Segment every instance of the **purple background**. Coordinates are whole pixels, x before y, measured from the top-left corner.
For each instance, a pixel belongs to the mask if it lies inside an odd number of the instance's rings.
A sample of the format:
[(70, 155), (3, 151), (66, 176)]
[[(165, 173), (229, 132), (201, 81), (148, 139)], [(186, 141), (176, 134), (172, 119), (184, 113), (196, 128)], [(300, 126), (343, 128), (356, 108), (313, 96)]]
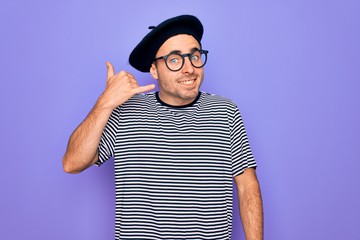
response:
[[(128, 55), (137, 42), (148, 32), (147, 26), (157, 24), (166, 18), (185, 13), (198, 15), (206, 28), (202, 46), (210, 51), (202, 90), (226, 96), (238, 104), (244, 120), (252, 147), (259, 166), (258, 174), (262, 189), (265, 212), (265, 239), (287, 240), (308, 239), (360, 239), (360, 178), (358, 173), (360, 165), (360, 2), (356, 0), (287, 0), (267, 1), (263, 0), (217, 1), (119, 1), (111, 0), (18, 1), (0, 1), (0, 61), (1, 156), (0, 239), (29, 239), (76, 240), (114, 239), (114, 199), (113, 166), (111, 161), (100, 168), (93, 167), (78, 175), (65, 175), (60, 162), (70, 134), (85, 117), (104, 88), (106, 73), (105, 61), (111, 61), (117, 70), (130, 70), (142, 85), (155, 81), (148, 75), (134, 71), (127, 62)], [(244, 239), (235, 203), (234, 232), (233, 239)]]

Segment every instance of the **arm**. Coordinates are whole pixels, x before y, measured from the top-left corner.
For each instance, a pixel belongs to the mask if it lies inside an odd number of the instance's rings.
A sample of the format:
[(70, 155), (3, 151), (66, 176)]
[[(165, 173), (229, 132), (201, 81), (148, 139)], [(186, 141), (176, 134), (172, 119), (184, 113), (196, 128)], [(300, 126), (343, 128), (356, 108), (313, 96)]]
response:
[(123, 104), (135, 94), (151, 90), (156, 86), (152, 84), (145, 86), (138, 86), (138, 83), (132, 75), (124, 71), (122, 71), (114, 75), (114, 69), (111, 63), (107, 62), (107, 81), (105, 90), (98, 99), (95, 105), (83, 122), (77, 127), (70, 137), (66, 151), (62, 161), (63, 165), (64, 171), (70, 173), (79, 173), (95, 163), (98, 159), (98, 155), (97, 150), (103, 130), (113, 110), (118, 106)]
[(247, 240), (263, 240), (263, 212), (262, 201), (259, 183), (257, 179), (255, 169), (250, 168), (247, 169), (241, 174), (235, 177), (235, 181), (238, 193), (238, 197), (240, 213), (241, 218), (245, 234)]

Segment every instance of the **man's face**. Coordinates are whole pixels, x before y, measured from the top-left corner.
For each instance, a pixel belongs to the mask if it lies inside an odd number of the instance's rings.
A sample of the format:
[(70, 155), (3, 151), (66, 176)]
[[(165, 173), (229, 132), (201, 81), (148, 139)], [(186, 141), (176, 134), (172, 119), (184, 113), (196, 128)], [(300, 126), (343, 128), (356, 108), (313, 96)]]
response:
[[(203, 68), (195, 68), (191, 63), (189, 58), (185, 56), (184, 66), (178, 71), (174, 72), (168, 69), (163, 59), (158, 59), (156, 65), (153, 63), (151, 67), (150, 72), (154, 78), (158, 80), (159, 88), (159, 96), (162, 101), (173, 106), (179, 106), (188, 104), (195, 100), (197, 96), (204, 77), (204, 72)], [(156, 58), (169, 54), (171, 52), (177, 51), (181, 54), (191, 53), (193, 49), (200, 49), (200, 45), (192, 35), (181, 34), (169, 38), (159, 49), (156, 55)]]

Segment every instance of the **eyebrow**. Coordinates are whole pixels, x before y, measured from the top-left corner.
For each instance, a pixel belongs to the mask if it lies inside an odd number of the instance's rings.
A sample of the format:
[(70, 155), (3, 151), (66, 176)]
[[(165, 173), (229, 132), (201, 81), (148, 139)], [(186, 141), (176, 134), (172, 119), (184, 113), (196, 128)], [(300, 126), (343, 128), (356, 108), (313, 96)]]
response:
[[(179, 50), (174, 50), (169, 53), (166, 55), (175, 54), (179, 54), (183, 53)], [(199, 48), (195, 47), (191, 49), (190, 52), (191, 53), (195, 51), (196, 50), (201, 50)]]

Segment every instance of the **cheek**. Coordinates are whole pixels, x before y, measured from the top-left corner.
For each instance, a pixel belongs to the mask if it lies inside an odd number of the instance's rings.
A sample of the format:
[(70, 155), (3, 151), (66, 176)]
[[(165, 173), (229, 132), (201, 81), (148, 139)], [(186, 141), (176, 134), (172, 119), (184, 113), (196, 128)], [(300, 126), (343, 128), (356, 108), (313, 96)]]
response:
[(158, 71), (158, 82), (162, 84), (163, 85), (172, 85), (176, 80), (176, 76), (172, 76), (174, 75), (170, 72), (166, 72)]
[(175, 77), (167, 76), (169, 75), (164, 76), (164, 74), (159, 74), (158, 76), (159, 78), (157, 79), (159, 87), (163, 90), (169, 91), (170, 90), (174, 90), (176, 87), (176, 82), (177, 82)]

